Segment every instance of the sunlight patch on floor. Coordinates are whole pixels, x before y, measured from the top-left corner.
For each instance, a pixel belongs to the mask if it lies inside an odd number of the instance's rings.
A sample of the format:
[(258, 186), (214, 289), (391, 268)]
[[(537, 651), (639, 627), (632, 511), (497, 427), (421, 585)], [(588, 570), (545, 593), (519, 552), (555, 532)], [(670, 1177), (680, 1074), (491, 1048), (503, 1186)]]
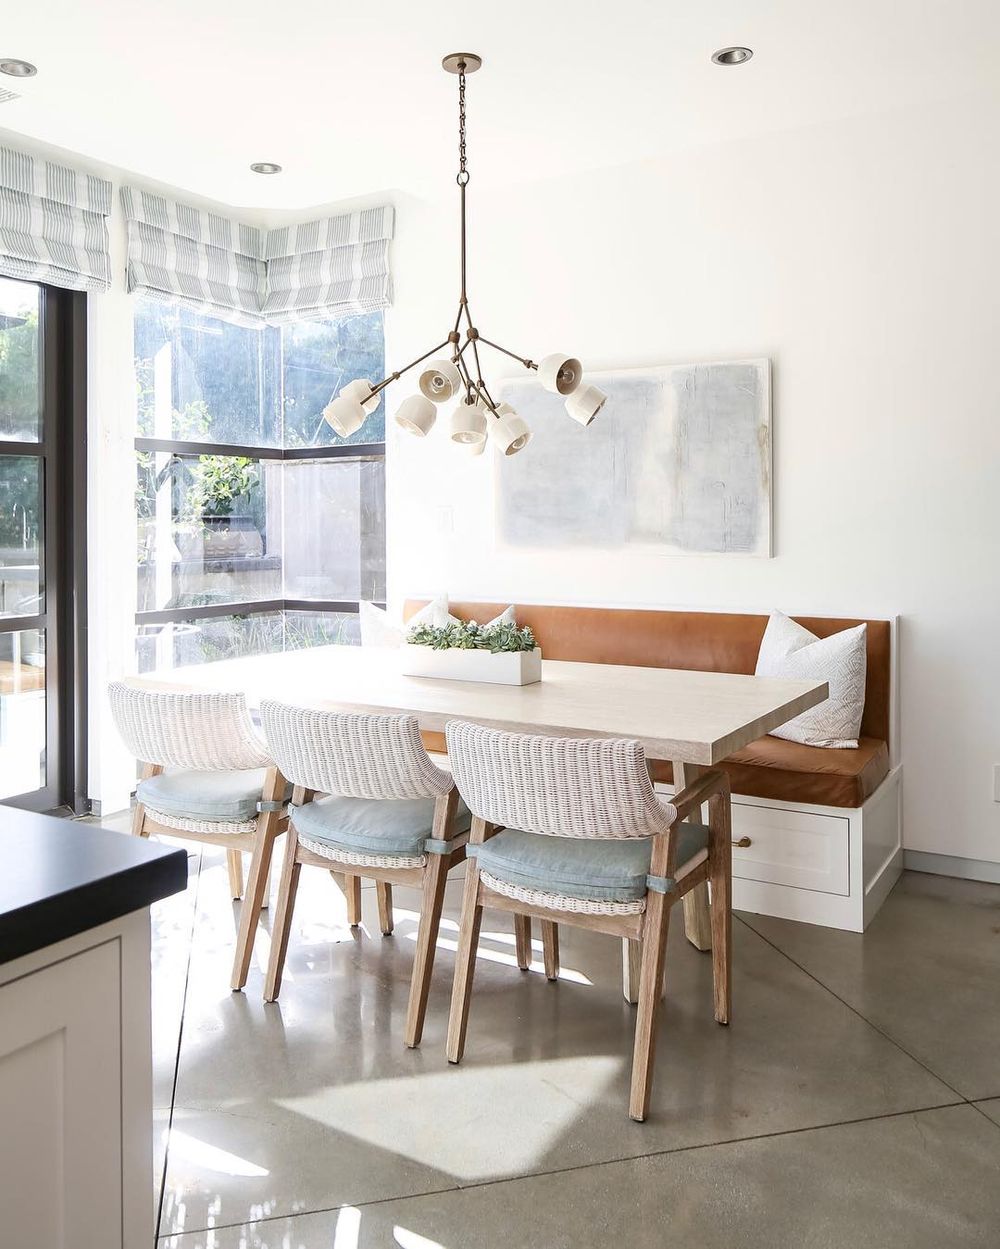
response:
[(572, 1123), (598, 1103), (619, 1074), (623, 1059), (606, 1054), (487, 1066), (457, 1066), (446, 1071), (403, 1077), (376, 1079), (324, 1089), (298, 1097), (276, 1099), (276, 1104), (340, 1133), (467, 1181), (492, 1179), (535, 1169), (571, 1128)]
[(441, 1243), (422, 1236), (406, 1228), (396, 1225), (393, 1229), (393, 1236), (395, 1244), (401, 1249), (446, 1249)]
[(259, 1178), (268, 1176), (271, 1172), (246, 1159), (193, 1137), (175, 1128), (169, 1131), (169, 1150), (189, 1163), (204, 1169), (229, 1175)]

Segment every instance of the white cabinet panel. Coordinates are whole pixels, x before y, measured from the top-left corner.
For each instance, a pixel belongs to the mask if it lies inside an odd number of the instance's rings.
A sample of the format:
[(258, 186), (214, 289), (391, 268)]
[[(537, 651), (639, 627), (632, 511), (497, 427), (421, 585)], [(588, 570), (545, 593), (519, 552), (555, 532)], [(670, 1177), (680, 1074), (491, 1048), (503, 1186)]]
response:
[(111, 1249), (122, 1244), (121, 955), (117, 938), (0, 986), (0, 1236), (6, 1244), (42, 1249)]
[(849, 861), (849, 818), (746, 804), (733, 800), (733, 841), (748, 837), (751, 844), (745, 848), (733, 847), (733, 877), (843, 895), (850, 893)]

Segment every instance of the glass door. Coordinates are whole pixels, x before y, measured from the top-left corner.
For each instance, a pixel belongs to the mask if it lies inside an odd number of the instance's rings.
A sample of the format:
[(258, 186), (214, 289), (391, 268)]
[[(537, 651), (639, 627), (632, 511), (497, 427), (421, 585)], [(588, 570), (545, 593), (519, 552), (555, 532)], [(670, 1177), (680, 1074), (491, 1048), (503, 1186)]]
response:
[(66, 806), (84, 809), (82, 648), (85, 438), (83, 426), (85, 295), (0, 277), (0, 801), (43, 811)]

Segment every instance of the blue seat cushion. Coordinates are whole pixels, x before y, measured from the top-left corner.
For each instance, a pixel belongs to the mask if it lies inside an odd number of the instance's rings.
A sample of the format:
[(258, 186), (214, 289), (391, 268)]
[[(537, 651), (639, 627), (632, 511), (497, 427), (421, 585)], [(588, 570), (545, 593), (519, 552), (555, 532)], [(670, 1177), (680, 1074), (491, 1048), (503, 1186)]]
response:
[[(423, 854), (425, 841), (432, 832), (435, 800), (428, 798), (375, 800), (331, 795), (306, 803), (293, 812), (293, 825), (301, 835), (341, 850), (356, 853), (411, 857)], [(471, 815), (464, 803), (459, 800), (454, 831), (463, 833), (470, 828)]]
[(249, 820), (257, 816), (257, 804), (261, 799), (267, 769), (228, 771), (202, 771), (191, 769), (170, 769), (160, 774), (140, 781), (136, 792), (138, 801), (153, 810), (172, 816), (220, 822), (240, 822)]
[[(652, 838), (590, 839), (535, 834), (507, 828), (473, 849), (482, 870), (508, 883), (549, 893), (587, 900), (628, 903), (646, 896), (652, 845)], [(682, 824), (675, 870), (708, 845), (708, 829), (702, 825)]]

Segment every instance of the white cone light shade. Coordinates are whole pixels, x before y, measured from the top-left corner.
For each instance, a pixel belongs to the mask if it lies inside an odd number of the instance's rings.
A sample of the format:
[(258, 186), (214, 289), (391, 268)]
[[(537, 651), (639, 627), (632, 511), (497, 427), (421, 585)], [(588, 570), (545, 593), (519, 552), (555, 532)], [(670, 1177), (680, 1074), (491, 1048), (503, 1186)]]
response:
[(373, 386), (368, 379), (357, 379), (350, 383), (339, 392), (341, 397), (351, 398), (360, 402), (366, 414), (371, 415), (377, 410), (380, 399), (379, 395), (372, 395)]
[(451, 439), (460, 444), (485, 443), (487, 431), (487, 418), (482, 408), (476, 403), (463, 402), (456, 409), (451, 418)]
[(547, 356), (538, 364), (539, 379), (543, 387), (552, 393), (567, 396), (573, 393), (581, 383), (582, 367), (579, 360), (559, 353), (555, 353)]
[(455, 443), (467, 456), (481, 456), (486, 448), (487, 442), (485, 435), (479, 442)]
[(436, 420), (437, 408), (430, 400), (421, 395), (413, 395), (406, 399), (397, 411), (395, 418), (397, 424), (404, 429), (417, 436), (423, 437), (430, 431)]
[(512, 410), (508, 410), (490, 423), (490, 434), (498, 448), (506, 455), (512, 455), (523, 449), (531, 438), (530, 428), (524, 420)]
[(435, 403), (446, 402), (457, 395), (463, 387), (462, 376), (457, 366), (449, 360), (434, 360), (421, 371), (418, 384), (422, 395)]
[(590, 384), (581, 386), (566, 399), (565, 406), (568, 414), (582, 425), (586, 426), (590, 424), (606, 402), (607, 396), (596, 387)]
[(354, 433), (365, 423), (366, 413), (360, 402), (342, 392), (339, 397), (331, 401), (323, 411), (323, 416), (335, 431), (342, 437), (349, 437)]

